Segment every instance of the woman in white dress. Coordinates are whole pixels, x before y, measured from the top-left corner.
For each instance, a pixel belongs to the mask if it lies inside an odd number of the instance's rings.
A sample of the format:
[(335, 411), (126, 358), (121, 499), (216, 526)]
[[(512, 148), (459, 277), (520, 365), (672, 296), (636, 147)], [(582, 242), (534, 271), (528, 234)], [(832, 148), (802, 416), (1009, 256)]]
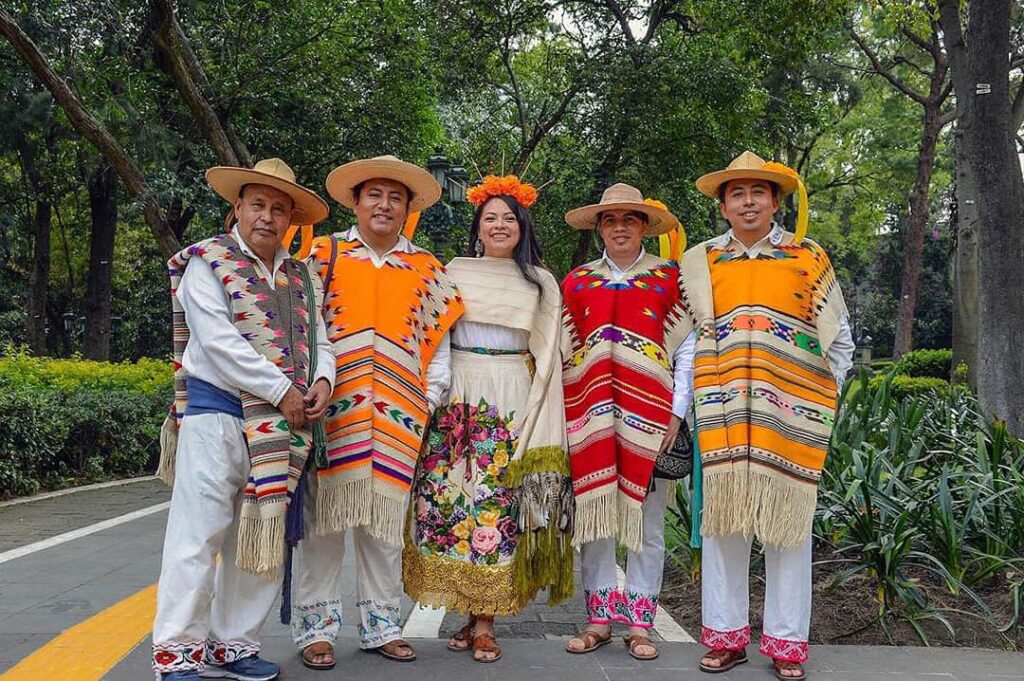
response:
[(403, 578), (407, 594), (424, 605), (442, 606), (470, 615), (467, 623), (449, 642), (449, 650), (472, 650), (477, 662), (494, 662), (502, 655), (492, 629), (494, 616), (518, 613), (542, 588), (548, 588), (548, 603), (554, 604), (573, 594), (571, 531), (572, 506), (560, 374), (560, 291), (554, 276), (544, 268), (527, 209), (537, 197), (535, 189), (513, 177), (489, 177), (468, 193), (476, 208), (470, 234), (471, 257), (456, 258), (446, 267), (465, 300), (466, 312), (451, 332), (451, 388), (430, 422), (413, 489), (412, 522), (403, 559)]

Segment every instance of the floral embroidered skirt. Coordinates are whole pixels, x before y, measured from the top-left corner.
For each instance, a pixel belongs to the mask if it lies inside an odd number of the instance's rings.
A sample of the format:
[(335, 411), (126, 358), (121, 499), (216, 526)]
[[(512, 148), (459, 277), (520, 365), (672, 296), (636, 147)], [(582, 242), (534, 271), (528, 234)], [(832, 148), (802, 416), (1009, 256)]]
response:
[(515, 493), (499, 484), (517, 444), (518, 428), (531, 386), (530, 358), (526, 353), (491, 355), (452, 349), (452, 380), (448, 404), (438, 408), (432, 418), (413, 489), (410, 530), (403, 556), (403, 577), (406, 593), (423, 605), (448, 608), (463, 613), (504, 615), (518, 612), (536, 593), (517, 593), (513, 578), (513, 557), (519, 534)]

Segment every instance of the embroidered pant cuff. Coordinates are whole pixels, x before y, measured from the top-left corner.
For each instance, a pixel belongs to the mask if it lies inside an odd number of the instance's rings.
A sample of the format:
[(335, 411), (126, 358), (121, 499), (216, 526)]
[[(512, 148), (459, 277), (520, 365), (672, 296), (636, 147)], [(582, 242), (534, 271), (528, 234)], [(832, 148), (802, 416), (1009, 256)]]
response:
[(712, 650), (729, 650), (736, 651), (745, 649), (751, 640), (751, 629), (748, 624), (738, 629), (722, 631), (703, 626), (701, 630), (700, 643)]
[(807, 641), (793, 640), (778, 638), (762, 633), (759, 649), (759, 653), (774, 660), (804, 664), (808, 658), (809, 647)]
[(261, 648), (259, 644), (247, 641), (225, 641), (209, 640), (206, 645), (206, 653), (205, 662), (217, 665), (230, 664), (238, 660), (258, 655)]
[(401, 621), (401, 611), (397, 604), (388, 603), (374, 599), (369, 599), (356, 603), (360, 613), (360, 625), (359, 630), (361, 642), (359, 646), (363, 649), (371, 649), (379, 647), (402, 636)]
[(342, 621), (342, 601), (333, 599), (304, 605), (295, 605), (292, 609), (292, 620), (291, 627), (293, 640), (297, 647), (303, 649), (314, 642), (325, 641), (333, 645), (338, 636)]
[(162, 643), (153, 645), (153, 656), (152, 665), (154, 670), (159, 674), (181, 671), (197, 670), (202, 668), (207, 642), (196, 640), (182, 643)]

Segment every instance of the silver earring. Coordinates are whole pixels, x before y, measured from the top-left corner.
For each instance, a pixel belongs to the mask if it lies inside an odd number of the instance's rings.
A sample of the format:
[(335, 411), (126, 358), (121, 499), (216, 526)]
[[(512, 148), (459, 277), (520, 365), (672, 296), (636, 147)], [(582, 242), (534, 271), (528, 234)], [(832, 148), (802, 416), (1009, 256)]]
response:
[(475, 243), (474, 250), (477, 257), (482, 257), (484, 254), (484, 246), (481, 240), (478, 238)]

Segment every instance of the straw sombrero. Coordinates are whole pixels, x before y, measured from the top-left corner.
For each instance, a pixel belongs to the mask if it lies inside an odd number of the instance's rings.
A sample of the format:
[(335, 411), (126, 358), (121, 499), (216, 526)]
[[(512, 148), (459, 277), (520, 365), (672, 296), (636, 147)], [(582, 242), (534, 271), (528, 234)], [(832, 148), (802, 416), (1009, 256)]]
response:
[(592, 229), (596, 227), (598, 215), (603, 212), (611, 210), (628, 210), (643, 213), (648, 217), (648, 223), (645, 231), (646, 235), (659, 235), (670, 231), (676, 227), (679, 222), (678, 218), (666, 209), (644, 202), (644, 198), (639, 189), (623, 183), (618, 183), (609, 187), (603, 192), (600, 202), (571, 210), (565, 214), (566, 223), (577, 229)]
[(781, 164), (769, 163), (750, 151), (744, 151), (729, 164), (726, 169), (705, 174), (696, 181), (696, 187), (704, 194), (717, 200), (719, 189), (724, 183), (737, 179), (760, 179), (772, 182), (779, 186), (781, 196), (787, 195), (797, 190), (799, 181), (797, 175)]
[(402, 183), (411, 191), (412, 197), (409, 207), (409, 213), (422, 211), (436, 202), (441, 196), (441, 187), (429, 172), (413, 164), (402, 161), (395, 156), (387, 155), (353, 161), (335, 168), (326, 178), (326, 188), (329, 195), (346, 208), (355, 208), (356, 200), (353, 190), (356, 186), (369, 180), (378, 178), (391, 180)]
[(291, 220), (292, 224), (301, 225), (315, 224), (326, 218), (329, 212), (326, 202), (315, 193), (296, 183), (294, 172), (284, 161), (278, 158), (259, 160), (252, 169), (229, 166), (219, 166), (211, 168), (206, 172), (206, 179), (210, 186), (224, 199), (233, 204), (238, 197), (242, 187), (248, 184), (257, 184), (269, 186), (288, 194), (294, 202)]

